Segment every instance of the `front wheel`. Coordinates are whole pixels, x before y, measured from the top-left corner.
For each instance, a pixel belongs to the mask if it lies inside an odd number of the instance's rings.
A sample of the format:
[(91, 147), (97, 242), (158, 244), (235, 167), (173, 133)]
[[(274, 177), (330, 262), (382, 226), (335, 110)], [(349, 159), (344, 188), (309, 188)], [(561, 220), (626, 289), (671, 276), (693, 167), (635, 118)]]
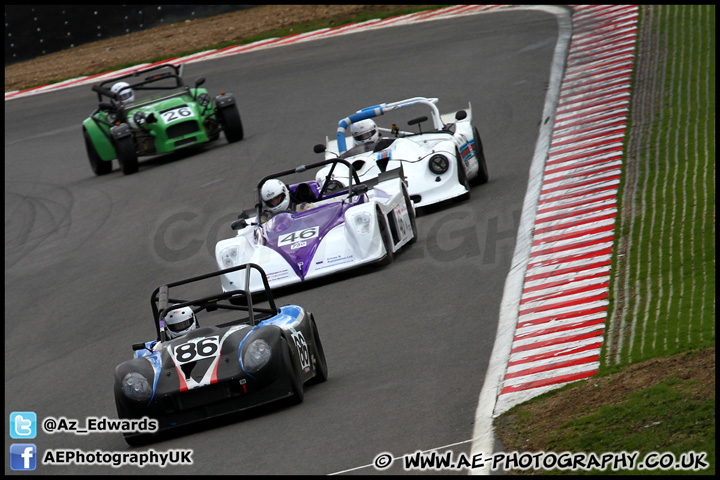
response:
[[(153, 433), (144, 433), (140, 434), (136, 433), (122, 433), (127, 444), (134, 447), (147, 445), (153, 441)], [(119, 394), (116, 389), (114, 394), (115, 396), (116, 407), (119, 419), (127, 419), (132, 418), (123, 406), (119, 398)]]
[(384, 266), (392, 264), (394, 260), (393, 243), (391, 233), (385, 217), (378, 209), (377, 215), (378, 219), (378, 225), (382, 240), (386, 251), (386, 255), (378, 261), (378, 265)]
[(286, 369), (286, 373), (289, 377), (292, 391), (292, 395), (289, 400), (290, 404), (293, 405), (302, 403), (304, 399), (304, 388), (301, 376), (300, 367), (294, 359), (287, 341), (283, 338), (283, 342), (287, 356)]
[(133, 138), (131, 135), (129, 135), (115, 140), (115, 147), (119, 163), (124, 174), (127, 175), (135, 173), (138, 171), (138, 159)]
[(111, 172), (112, 168), (112, 160), (108, 161), (103, 161), (100, 157), (87, 130), (83, 126), (83, 135), (87, 153), (90, 164), (93, 171), (97, 176), (105, 175)]
[(489, 174), (484, 153), (484, 149), (482, 143), (479, 133), (476, 127), (474, 127), (474, 143), (475, 155), (478, 162), (478, 174), (473, 180), (473, 185), (479, 185), (487, 183), (489, 179)]
[(410, 241), (411, 244), (416, 243), (417, 239), (417, 232), (416, 216), (413, 204), (408, 192), (405, 186), (403, 186), (403, 192), (407, 209), (411, 224), (413, 238)]
[(217, 114), (223, 129), (225, 136), (229, 143), (233, 143), (242, 140), (244, 136), (244, 132), (242, 122), (236, 105), (235, 104), (218, 109)]
[(459, 151), (456, 148), (456, 156), (457, 178), (458, 182), (466, 191), (465, 193), (457, 197), (452, 200), (454, 202), (458, 202), (468, 200), (470, 197), (470, 183), (467, 177), (467, 173)]

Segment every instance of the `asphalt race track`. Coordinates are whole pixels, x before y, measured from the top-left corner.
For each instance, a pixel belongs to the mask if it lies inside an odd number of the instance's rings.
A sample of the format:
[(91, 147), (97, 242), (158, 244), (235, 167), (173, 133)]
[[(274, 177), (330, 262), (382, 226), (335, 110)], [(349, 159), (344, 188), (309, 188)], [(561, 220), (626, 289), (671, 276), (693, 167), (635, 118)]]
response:
[[(307, 388), (302, 405), (233, 416), (173, 435), (149, 446), (131, 449), (119, 433), (40, 434), (34, 441), (40, 454), (51, 449), (130, 451), (192, 449), (193, 466), (154, 467), (82, 465), (60, 466), (38, 465), (37, 474), (165, 473), (170, 474), (331, 474), (369, 465), (381, 451), (395, 456), (455, 444), (454, 451), (469, 453), (475, 412), (493, 344), (505, 279), (509, 270), (531, 162), (538, 134), (558, 30), (555, 16), (544, 12), (518, 10), (491, 13), (354, 34), (191, 64), (186, 66), (186, 81), (202, 75), (211, 94), (234, 92), (245, 128), (245, 140), (229, 145), (224, 139), (191, 153), (141, 160), (139, 173), (124, 177), (118, 168), (104, 178), (92, 175), (81, 136), (81, 122), (95, 107), (96, 97), (88, 85), (5, 102), (5, 421), (13, 411), (35, 411), (39, 422), (46, 417), (77, 419), (82, 426), (88, 417), (117, 417), (112, 391), (114, 366), (132, 356), (130, 345), (155, 337), (148, 297), (156, 285), (215, 270), (214, 243), (233, 234), (228, 226), (241, 210), (252, 207), (252, 189), (265, 174), (320, 160), (311, 147), (334, 135), (338, 120), (363, 107), (418, 96), (438, 97), (441, 114), (472, 106), (473, 121), (482, 135), (491, 178), (488, 184), (473, 189), (470, 200), (441, 207), (418, 218), (419, 242), (398, 255), (391, 267), (365, 269), (305, 288), (283, 292), (278, 304), (298, 303), (314, 313), (331, 373), (328, 382)], [(372, 475), (373, 467), (351, 471)], [(398, 466), (381, 473), (403, 473)], [(6, 452), (13, 441), (6, 435)]]

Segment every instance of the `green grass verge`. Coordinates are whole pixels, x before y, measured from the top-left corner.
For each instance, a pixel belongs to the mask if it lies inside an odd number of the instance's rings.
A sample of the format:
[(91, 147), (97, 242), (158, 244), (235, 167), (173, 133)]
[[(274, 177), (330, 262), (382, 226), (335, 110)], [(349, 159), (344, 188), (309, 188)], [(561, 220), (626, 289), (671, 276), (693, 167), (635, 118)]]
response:
[[(715, 399), (694, 399), (693, 389), (698, 383), (693, 380), (685, 381), (674, 379), (629, 394), (621, 403), (598, 407), (582, 418), (567, 422), (554, 432), (547, 448), (555, 452), (573, 451), (596, 452), (640, 452), (640, 461), (652, 452), (670, 453), (677, 462), (687, 452), (706, 453), (705, 462), (709, 465), (715, 465), (715, 449), (709, 449), (705, 437), (710, 434), (714, 439), (715, 425), (714, 419)], [(646, 474), (660, 474), (666, 470), (658, 468), (642, 471)], [(613, 473), (630, 473), (630, 470), (620, 469)]]
[(632, 134), (641, 138), (643, 147), (638, 152), (639, 177), (633, 198), (619, 198), (623, 209), (634, 203), (637, 214), (631, 224), (624, 223), (618, 229), (617, 240), (623, 239), (634, 261), (629, 261), (627, 276), (614, 277), (612, 283), (623, 289), (625, 305), (623, 337), (617, 342), (616, 350), (605, 356), (608, 361), (604, 367), (627, 364), (661, 356), (672, 355), (689, 349), (715, 346), (715, 185), (714, 119), (715, 115), (714, 47), (715, 25), (714, 6), (676, 6), (660, 6), (650, 15), (641, 17), (641, 21), (652, 22), (662, 50), (653, 73), (660, 80), (657, 85), (650, 85), (652, 78), (644, 78), (642, 88), (655, 88), (655, 110), (639, 124), (631, 125)]

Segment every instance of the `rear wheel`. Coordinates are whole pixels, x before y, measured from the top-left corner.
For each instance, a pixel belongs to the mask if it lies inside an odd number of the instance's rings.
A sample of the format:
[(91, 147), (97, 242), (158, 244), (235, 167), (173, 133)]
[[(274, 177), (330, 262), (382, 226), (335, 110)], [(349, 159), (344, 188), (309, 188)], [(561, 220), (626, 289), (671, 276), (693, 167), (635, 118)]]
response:
[(321, 383), (327, 380), (328, 376), (328, 369), (323, 347), (318, 334), (317, 327), (313, 318), (310, 323), (312, 329), (313, 341), (315, 348), (316, 375), (313, 378), (310, 383)]
[(128, 135), (119, 139), (115, 139), (115, 146), (118, 160), (122, 170), (125, 175), (136, 173), (138, 170), (138, 158), (136, 153), (135, 144), (132, 136)]
[(96, 150), (89, 133), (84, 127), (83, 130), (83, 135), (89, 162), (94, 173), (99, 176), (107, 174), (112, 171), (112, 161), (103, 161), (100, 157)]
[(474, 145), (475, 153), (478, 163), (478, 175), (474, 178), (472, 183), (475, 185), (479, 185), (487, 183), (489, 179), (489, 174), (484, 153), (484, 149), (482, 143), (479, 133), (476, 127), (474, 127)]
[(229, 143), (233, 143), (242, 140), (244, 136), (244, 132), (242, 123), (239, 112), (235, 104), (218, 109), (217, 113), (224, 132), (225, 136)]

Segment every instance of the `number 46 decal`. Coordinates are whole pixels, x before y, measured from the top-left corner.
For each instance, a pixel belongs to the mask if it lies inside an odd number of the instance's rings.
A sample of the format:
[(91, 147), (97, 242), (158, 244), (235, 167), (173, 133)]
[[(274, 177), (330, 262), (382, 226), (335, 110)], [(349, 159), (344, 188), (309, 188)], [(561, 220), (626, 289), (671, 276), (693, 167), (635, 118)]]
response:
[(318, 236), (319, 226), (314, 226), (300, 231), (296, 231), (286, 235), (281, 236), (278, 240), (278, 246), (281, 246), (294, 243), (300, 241), (307, 240)]

